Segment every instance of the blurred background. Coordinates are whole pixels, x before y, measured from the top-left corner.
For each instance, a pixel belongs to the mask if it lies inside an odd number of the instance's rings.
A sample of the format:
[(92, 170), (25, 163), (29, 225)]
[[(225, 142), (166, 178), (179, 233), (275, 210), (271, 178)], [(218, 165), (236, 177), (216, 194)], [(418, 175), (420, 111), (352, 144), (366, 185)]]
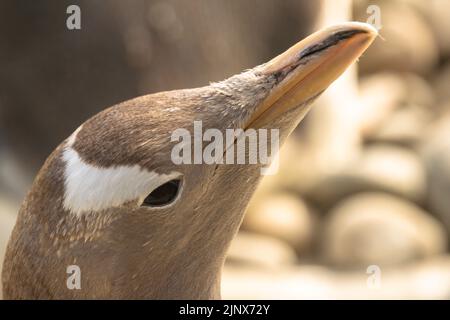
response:
[[(180, 0), (34, 1), (0, 1), (0, 269), (6, 244), (22, 199), (47, 155), (81, 123), (105, 107), (147, 93), (205, 85), (267, 61), (319, 27), (338, 22), (356, 20), (375, 24), (381, 35), (359, 61), (324, 94), (281, 151), (281, 165), (278, 174), (264, 179), (249, 207), (240, 232), (231, 246), (223, 275), (223, 298), (272, 299), (344, 299), (348, 298), (389, 299), (450, 299), (450, 0), (331, 0), (311, 1), (289, 0), (204, 0), (184, 1)], [(75, 3), (81, 8), (81, 30), (68, 30), (66, 8)]]

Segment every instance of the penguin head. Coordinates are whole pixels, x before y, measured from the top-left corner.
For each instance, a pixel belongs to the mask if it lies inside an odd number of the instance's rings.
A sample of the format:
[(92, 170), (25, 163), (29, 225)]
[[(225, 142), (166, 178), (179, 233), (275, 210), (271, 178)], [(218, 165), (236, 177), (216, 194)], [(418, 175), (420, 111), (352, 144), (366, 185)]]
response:
[[(216, 179), (233, 189), (233, 171), (246, 177), (258, 175), (262, 163), (238, 163), (236, 151), (231, 161), (226, 162), (225, 153), (236, 145), (238, 130), (269, 130), (278, 130), (280, 145), (308, 111), (312, 101), (330, 85), (373, 41), (377, 31), (365, 24), (347, 23), (317, 32), (268, 62), (218, 83), (213, 83), (206, 87), (157, 93), (130, 100), (105, 110), (87, 121), (66, 141), (62, 154), (64, 165), (64, 208), (71, 213), (79, 216), (125, 206), (133, 211), (154, 213), (163, 216), (165, 211), (178, 211), (182, 208), (199, 206), (206, 194), (216, 189), (209, 185)], [(236, 136), (231, 139), (226, 135), (233, 129)], [(226, 194), (213, 194), (218, 198), (226, 198)], [(213, 155), (215, 162), (204, 158)], [(244, 185), (235, 188), (243, 193)]]

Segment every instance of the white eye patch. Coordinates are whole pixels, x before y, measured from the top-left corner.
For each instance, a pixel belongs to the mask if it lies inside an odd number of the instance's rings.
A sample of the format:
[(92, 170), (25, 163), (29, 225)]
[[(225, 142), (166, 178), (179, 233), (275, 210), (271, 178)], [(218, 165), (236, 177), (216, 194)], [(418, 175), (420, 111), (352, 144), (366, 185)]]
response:
[(127, 166), (117, 166), (106, 168), (94, 166), (83, 161), (78, 154), (71, 146), (67, 146), (63, 152), (63, 158), (66, 163), (64, 173), (65, 183), (64, 200), (63, 204), (65, 209), (79, 216), (86, 212), (97, 211), (119, 206), (127, 202), (134, 200), (141, 202), (148, 194), (159, 186), (182, 175), (178, 172), (172, 172), (168, 174), (161, 174), (141, 168), (139, 165)]

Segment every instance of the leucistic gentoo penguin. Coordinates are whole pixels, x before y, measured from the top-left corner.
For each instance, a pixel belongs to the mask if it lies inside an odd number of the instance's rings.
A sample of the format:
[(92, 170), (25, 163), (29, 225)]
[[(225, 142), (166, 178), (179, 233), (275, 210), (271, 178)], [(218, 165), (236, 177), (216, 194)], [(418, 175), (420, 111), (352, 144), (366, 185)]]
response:
[[(203, 128), (215, 128), (223, 132), (228, 128), (279, 129), (280, 145), (306, 114), (312, 101), (321, 93), (351, 64), (357, 59), (376, 37), (377, 31), (367, 24), (352, 22), (338, 25), (316, 32), (268, 62), (218, 83), (199, 88), (164, 92), (138, 97), (107, 109), (86, 121), (50, 155), (39, 172), (22, 206), (7, 249), (2, 277), (5, 299), (136, 298), (211, 299), (220, 298), (221, 271), (229, 244), (238, 230), (247, 204), (261, 177), (261, 164), (175, 164), (170, 156), (174, 145), (170, 134), (179, 127), (191, 130), (193, 121), (202, 121)], [(81, 285), (75, 288), (68, 286), (68, 266), (77, 266)]]

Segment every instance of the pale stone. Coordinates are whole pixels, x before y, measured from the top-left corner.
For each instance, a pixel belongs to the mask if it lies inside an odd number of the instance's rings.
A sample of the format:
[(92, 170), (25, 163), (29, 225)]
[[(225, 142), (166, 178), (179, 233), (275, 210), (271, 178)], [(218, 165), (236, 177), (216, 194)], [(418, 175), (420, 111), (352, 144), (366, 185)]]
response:
[(282, 241), (272, 237), (260, 235), (248, 232), (242, 232), (241, 230), (233, 240), (227, 253), (227, 262), (231, 263), (249, 265), (265, 268), (276, 268), (285, 265), (294, 264), (297, 260), (295, 252), (289, 245)]
[(242, 227), (243, 229), (261, 234), (268, 235), (284, 241), (296, 249), (297, 253), (301, 255), (309, 250), (314, 233), (315, 225), (315, 217), (311, 209), (302, 199), (297, 196), (285, 193), (281, 193), (264, 196), (251, 201), (244, 219)]
[[(231, 265), (226, 265), (223, 272), (222, 281), (222, 298), (227, 299), (373, 299), (450, 299), (450, 256), (444, 255), (421, 262), (389, 269), (379, 268), (380, 273), (377, 275), (366, 267), (350, 271), (338, 271), (328, 268), (312, 265), (299, 266), (274, 270), (266, 270), (249, 267), (244, 268)], [(377, 282), (374, 277), (379, 276)]]
[(432, 107), (435, 103), (434, 93), (429, 84), (422, 78), (414, 74), (408, 73), (380, 72), (373, 75), (367, 76), (361, 79), (360, 86), (360, 107), (357, 114), (359, 118), (361, 132), (364, 137), (371, 136), (382, 126), (389, 121), (392, 114), (399, 108), (405, 106), (422, 106), (426, 109)]
[[(432, 29), (423, 14), (405, 1), (380, 0), (375, 3), (380, 9), (381, 17), (381, 27), (380, 34), (381, 38), (374, 42), (370, 49), (365, 54), (359, 65), (362, 72), (371, 72), (383, 70), (411, 71), (422, 74), (426, 74), (437, 64), (438, 60), (439, 48)], [(369, 16), (366, 11), (368, 6), (373, 3), (366, 1), (355, 1), (356, 9), (355, 19), (361, 21), (366, 21)]]
[[(447, 63), (445, 66), (441, 67), (435, 76), (433, 80), (433, 87), (435, 90), (436, 94), (439, 104), (443, 104), (448, 106), (450, 103), (450, 92), (449, 88), (450, 80), (450, 63)], [(443, 110), (447, 110), (449, 109), (445, 109)]]
[[(6, 247), (11, 233), (15, 223), (18, 208), (16, 204), (0, 196), (0, 274), (1, 274), (4, 257), (6, 251)], [(0, 300), (2, 297), (2, 285), (0, 280)]]
[(370, 142), (389, 143), (414, 148), (419, 145), (423, 138), (423, 133), (427, 130), (427, 126), (432, 122), (430, 114), (425, 111), (423, 107), (413, 105), (409, 105), (395, 111), (390, 115), (382, 125), (369, 136), (365, 138)]
[(362, 267), (371, 265), (384, 266), (389, 266), (413, 261), (446, 252), (447, 236), (444, 228), (440, 222), (435, 219), (427, 212), (413, 204), (388, 194), (378, 193), (363, 193), (351, 197), (343, 201), (330, 212), (325, 223), (321, 247), (325, 261), (337, 266), (350, 267)]
[(341, 199), (357, 192), (370, 191), (383, 191), (399, 195), (419, 203), (424, 201), (426, 189), (426, 172), (418, 155), (408, 149), (385, 145), (374, 145), (367, 148), (359, 160), (349, 164), (345, 169), (338, 173), (333, 175), (324, 175), (321, 180), (309, 193), (308, 197), (314, 200), (315, 204), (320, 205), (324, 208), (328, 208)]
[(450, 139), (450, 113), (440, 121), (433, 126), (433, 129), (424, 141), (423, 152), (428, 175), (428, 182), (429, 188), (428, 193), (428, 202), (431, 210), (442, 220), (446, 227), (450, 235)]

